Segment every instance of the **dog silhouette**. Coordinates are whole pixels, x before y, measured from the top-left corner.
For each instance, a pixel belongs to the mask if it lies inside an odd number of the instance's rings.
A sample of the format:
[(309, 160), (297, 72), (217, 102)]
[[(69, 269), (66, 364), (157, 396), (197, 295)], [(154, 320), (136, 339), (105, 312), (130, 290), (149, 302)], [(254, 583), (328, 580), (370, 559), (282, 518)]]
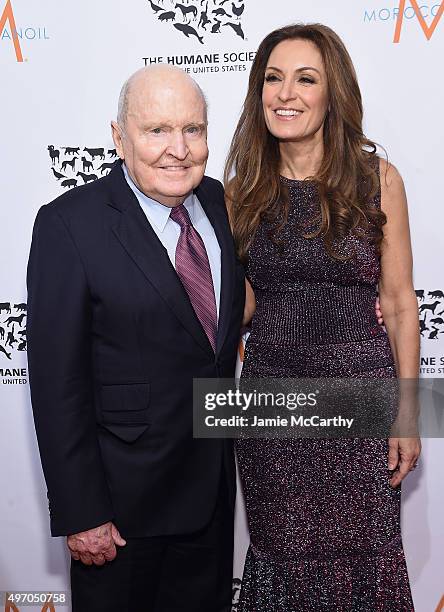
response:
[(21, 312), (26, 312), (27, 310), (27, 304), (25, 303), (21, 303), (17, 304), (14, 304), (14, 309)]
[(428, 292), (428, 295), (432, 298), (444, 298), (444, 294), (443, 291), (439, 290), (435, 290), (435, 291)]
[(112, 163), (104, 163), (97, 169), (101, 171), (102, 176), (107, 170), (111, 170), (114, 166), (114, 162)]
[(61, 168), (62, 171), (65, 171), (67, 166), (70, 166), (73, 172), (75, 171), (75, 163), (78, 158), (77, 157), (73, 157), (71, 160), (67, 160), (63, 161)]
[(64, 147), (65, 155), (71, 155), (78, 154), (80, 150), (80, 148), (78, 147)]
[(46, 148), (48, 149), (51, 160), (52, 165), (54, 165), (56, 160), (59, 162), (60, 155), (60, 151), (56, 149), (55, 149), (53, 145), (50, 145)]
[(94, 161), (95, 157), (99, 157), (104, 160), (105, 158), (104, 152), (104, 148), (86, 148), (86, 146), (83, 150), (90, 154), (90, 155)]
[(93, 163), (90, 161), (86, 159), (87, 158), (83, 156), (82, 155), (81, 160), (83, 163), (83, 171), (85, 172), (93, 169)]
[(0, 339), (3, 340), (4, 338), (5, 331), (3, 327), (0, 327)]
[(415, 290), (415, 293), (417, 297), (420, 301), (423, 301), (424, 299), (424, 290)]
[(23, 321), (23, 319), (27, 316), (24, 313), (18, 316), (12, 316), (7, 318), (4, 322), (8, 327), (12, 324), (17, 323), (21, 328)]
[(434, 314), (436, 313), (434, 312), (436, 308), (440, 303), (439, 301), (435, 301), (434, 303), (430, 304), (424, 304), (419, 307), (419, 312), (423, 312), (427, 310), (429, 310)]
[(112, 157), (117, 157), (117, 154), (116, 149), (109, 149), (106, 153)]
[(85, 184), (87, 183), (98, 179), (98, 176), (94, 174), (86, 174), (82, 172), (78, 171), (80, 172), (77, 172), (76, 176), (81, 176)]
[(27, 343), (25, 339), (22, 339), (18, 345), (16, 350), (19, 351), (26, 351), (26, 345)]
[(2, 311), (2, 310), (6, 310), (7, 314), (10, 314), (11, 312), (11, 304), (6, 302), (4, 303), (0, 303), (0, 315)]
[(77, 180), (73, 178), (69, 179), (67, 179), (61, 182), (61, 186), (65, 188), (67, 187), (69, 188), (78, 186), (77, 185)]

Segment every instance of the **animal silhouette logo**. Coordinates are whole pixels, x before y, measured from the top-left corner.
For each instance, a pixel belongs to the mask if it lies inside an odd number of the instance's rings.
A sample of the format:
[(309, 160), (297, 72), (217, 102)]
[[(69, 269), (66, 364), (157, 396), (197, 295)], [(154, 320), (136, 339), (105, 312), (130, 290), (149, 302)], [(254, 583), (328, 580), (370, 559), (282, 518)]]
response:
[(19, 302), (15, 303), (10, 301), (0, 302), (0, 359), (12, 360), (12, 355), (14, 351), (26, 351), (27, 342), (26, 335), (27, 304), (23, 302)]
[(103, 147), (57, 146), (50, 144), (47, 148), (52, 175), (64, 190), (91, 182), (108, 174), (114, 165), (118, 156), (116, 150)]
[(422, 338), (430, 340), (438, 340), (440, 334), (444, 334), (444, 291), (440, 289), (429, 290), (421, 289), (414, 290), (418, 301), (418, 306), (420, 330), (420, 334)]
[(245, 36), (241, 22), (245, 7), (244, 0), (183, 0), (179, 1), (173, 0), (147, 0), (148, 6), (160, 22), (170, 22), (173, 27), (187, 38), (203, 45), (207, 35), (221, 34), (226, 26), (237, 36), (245, 40)]

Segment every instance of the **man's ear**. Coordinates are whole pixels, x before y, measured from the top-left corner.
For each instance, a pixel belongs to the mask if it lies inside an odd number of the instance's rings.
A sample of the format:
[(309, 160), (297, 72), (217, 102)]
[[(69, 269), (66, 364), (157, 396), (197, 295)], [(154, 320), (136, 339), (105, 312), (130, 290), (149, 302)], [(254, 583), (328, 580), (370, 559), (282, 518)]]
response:
[(123, 141), (122, 143), (123, 136), (121, 128), (116, 121), (111, 121), (112, 135), (113, 140), (118, 156), (124, 161)]

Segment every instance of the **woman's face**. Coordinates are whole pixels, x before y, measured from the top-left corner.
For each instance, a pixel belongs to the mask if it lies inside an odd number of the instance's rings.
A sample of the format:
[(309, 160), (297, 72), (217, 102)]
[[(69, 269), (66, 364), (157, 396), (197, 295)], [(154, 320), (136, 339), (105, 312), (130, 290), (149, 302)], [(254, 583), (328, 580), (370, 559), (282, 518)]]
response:
[(328, 90), (326, 73), (320, 52), (314, 44), (308, 41), (300, 39), (282, 41), (272, 51), (269, 57), (265, 73), (262, 95), (263, 108), (265, 121), (269, 131), (277, 138), (282, 141), (298, 141), (310, 139), (318, 135), (322, 136), (323, 125), (328, 106)]

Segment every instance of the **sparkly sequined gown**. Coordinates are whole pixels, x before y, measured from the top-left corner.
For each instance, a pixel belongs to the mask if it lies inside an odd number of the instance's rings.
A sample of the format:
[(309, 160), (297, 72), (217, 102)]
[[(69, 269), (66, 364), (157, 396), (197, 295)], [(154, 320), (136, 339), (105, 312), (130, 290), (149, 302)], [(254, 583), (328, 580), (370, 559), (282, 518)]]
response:
[[(382, 439), (305, 439), (241, 439), (236, 441), (236, 450), (245, 498), (251, 541), (246, 560), (238, 612), (409, 612), (414, 611), (400, 531), (400, 489), (390, 488), (387, 464), (387, 441)], [(396, 377), (394, 363), (387, 335), (377, 322), (374, 309), (380, 266), (375, 248), (367, 241), (349, 237), (343, 249), (356, 248), (356, 258), (343, 263), (328, 256), (321, 238), (308, 239), (301, 236), (301, 228), (320, 209), (315, 183), (280, 178), (288, 186), (290, 197), (288, 221), (279, 235), (281, 250), (271, 240), (267, 221), (261, 222), (249, 253), (248, 275), (255, 292), (257, 307), (245, 353), (242, 377)], [(379, 192), (372, 203), (380, 207)]]

